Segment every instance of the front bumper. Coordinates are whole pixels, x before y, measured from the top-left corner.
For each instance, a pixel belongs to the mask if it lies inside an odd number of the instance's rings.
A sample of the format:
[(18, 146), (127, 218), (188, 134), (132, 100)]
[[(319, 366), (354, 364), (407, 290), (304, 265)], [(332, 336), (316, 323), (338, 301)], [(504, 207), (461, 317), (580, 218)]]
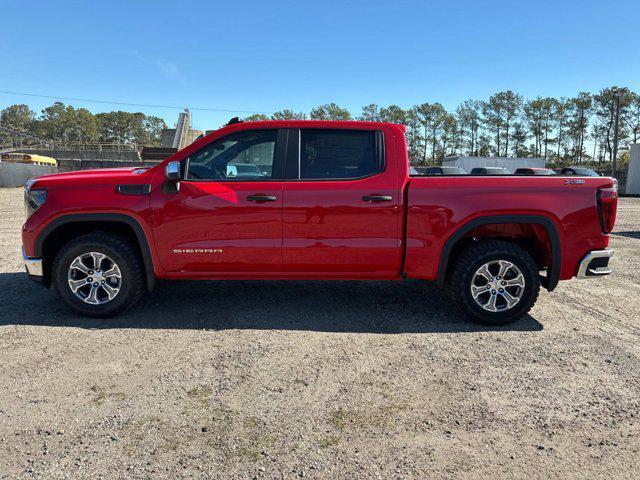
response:
[(609, 267), (609, 259), (613, 256), (614, 251), (610, 249), (606, 249), (604, 250), (596, 250), (590, 252), (581, 260), (577, 275), (577, 278), (584, 279), (611, 274), (611, 270)]
[(43, 273), (43, 263), (42, 259), (38, 258), (30, 258), (25, 255), (24, 247), (22, 249), (22, 255), (26, 270), (29, 276), (33, 280), (38, 281), (42, 281)]

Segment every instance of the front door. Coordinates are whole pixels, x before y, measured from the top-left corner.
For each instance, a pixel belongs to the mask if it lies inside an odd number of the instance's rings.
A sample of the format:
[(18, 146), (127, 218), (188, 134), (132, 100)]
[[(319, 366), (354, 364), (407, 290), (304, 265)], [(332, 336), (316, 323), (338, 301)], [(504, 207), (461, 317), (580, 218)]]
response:
[(286, 130), (245, 130), (214, 141), (182, 162), (184, 172), (178, 193), (157, 193), (154, 199), (154, 236), (160, 262), (166, 272), (197, 272), (214, 277), (259, 274), (282, 271), (282, 204), (283, 182), (279, 167), (283, 162), (280, 145), (285, 145)]

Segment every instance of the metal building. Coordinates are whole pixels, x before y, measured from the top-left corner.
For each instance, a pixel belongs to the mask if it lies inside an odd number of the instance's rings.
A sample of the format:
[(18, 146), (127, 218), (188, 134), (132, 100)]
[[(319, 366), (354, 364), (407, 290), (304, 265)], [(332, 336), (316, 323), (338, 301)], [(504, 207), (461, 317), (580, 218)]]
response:
[(190, 144), (203, 135), (203, 132), (199, 130), (193, 130), (190, 126), (190, 113), (188, 109), (185, 109), (185, 111), (179, 114), (177, 125), (175, 129), (163, 129), (161, 133), (161, 147), (168, 148), (175, 148), (180, 150)]

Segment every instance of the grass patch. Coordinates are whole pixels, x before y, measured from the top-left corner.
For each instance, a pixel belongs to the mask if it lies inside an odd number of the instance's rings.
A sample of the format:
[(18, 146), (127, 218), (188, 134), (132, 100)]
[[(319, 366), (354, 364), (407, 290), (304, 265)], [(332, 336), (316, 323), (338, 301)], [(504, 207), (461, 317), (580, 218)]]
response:
[(355, 418), (355, 412), (350, 410), (345, 410), (339, 407), (339, 409), (332, 411), (330, 415), (330, 422), (336, 429), (340, 430), (344, 430), (350, 422), (353, 422)]
[(334, 446), (338, 444), (340, 439), (336, 436), (328, 436), (320, 439), (319, 443), (319, 447), (323, 449), (329, 448)]
[(256, 461), (261, 457), (261, 452), (267, 448), (271, 447), (277, 442), (278, 438), (275, 434), (268, 432), (264, 423), (259, 417), (249, 416), (243, 420), (242, 427), (238, 433), (237, 444), (233, 452), (235, 456), (241, 457), (249, 460)]
[(379, 407), (374, 407), (362, 409), (347, 409), (339, 408), (331, 412), (329, 417), (329, 421), (335, 429), (342, 431), (349, 429), (361, 429), (369, 427), (380, 428), (386, 427), (402, 412), (408, 408), (408, 403), (392, 403)]
[(101, 388), (97, 386), (91, 386), (89, 390), (93, 392), (94, 396), (90, 403), (97, 405), (101, 405), (109, 401), (123, 401), (126, 397), (125, 393), (121, 392), (110, 392)]
[(209, 406), (211, 397), (213, 393), (212, 389), (209, 387), (196, 387), (187, 391), (187, 397), (195, 401), (202, 406), (205, 407)]

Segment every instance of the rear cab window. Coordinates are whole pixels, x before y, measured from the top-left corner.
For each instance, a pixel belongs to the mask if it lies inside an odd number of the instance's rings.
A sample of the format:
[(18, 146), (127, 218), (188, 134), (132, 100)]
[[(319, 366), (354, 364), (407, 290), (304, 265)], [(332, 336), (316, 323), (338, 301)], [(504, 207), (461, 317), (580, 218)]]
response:
[(300, 129), (300, 146), (298, 172), (298, 180), (346, 180), (363, 178), (382, 172), (384, 168), (384, 152), (382, 132), (373, 130), (344, 130)]

